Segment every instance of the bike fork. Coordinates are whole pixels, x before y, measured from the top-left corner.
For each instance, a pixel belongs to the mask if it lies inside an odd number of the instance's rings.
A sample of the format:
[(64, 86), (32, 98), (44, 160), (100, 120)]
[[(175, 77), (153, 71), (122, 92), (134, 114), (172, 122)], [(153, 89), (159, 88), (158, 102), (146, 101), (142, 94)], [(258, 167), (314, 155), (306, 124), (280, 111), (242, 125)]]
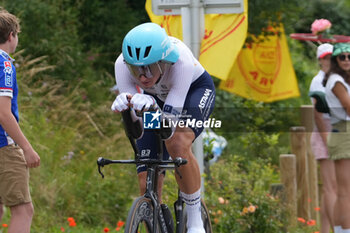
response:
[(184, 216), (183, 211), (184, 203), (180, 196), (179, 197), (176, 202), (175, 200), (174, 207), (175, 212), (176, 226), (176, 233), (183, 233), (184, 231), (184, 227), (186, 223), (182, 222), (184, 221)]
[[(156, 172), (153, 168), (148, 168), (146, 182), (146, 190), (145, 197), (151, 199), (154, 208), (153, 209), (153, 232), (157, 232), (168, 233), (164, 218), (161, 207), (157, 200), (157, 193), (156, 195), (157, 188), (157, 184), (158, 182), (155, 176)], [(155, 180), (155, 182), (151, 181)]]
[(159, 214), (158, 218), (159, 217), (158, 221), (161, 229), (161, 232), (166, 233), (171, 233), (167, 231), (169, 230), (168, 229), (164, 218), (164, 214), (163, 214), (161, 206), (158, 206), (159, 210), (158, 212)]

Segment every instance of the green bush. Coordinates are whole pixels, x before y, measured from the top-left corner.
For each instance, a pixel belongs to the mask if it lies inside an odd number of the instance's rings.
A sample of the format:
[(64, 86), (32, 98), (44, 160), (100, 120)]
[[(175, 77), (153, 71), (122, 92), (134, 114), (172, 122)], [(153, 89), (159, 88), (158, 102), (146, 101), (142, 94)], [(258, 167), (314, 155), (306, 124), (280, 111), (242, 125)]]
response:
[[(3, 5), (5, 9), (14, 14), (21, 20), (21, 32), (19, 35), (19, 42), (18, 49), (25, 49), (25, 54), (35, 57), (42, 56), (48, 56), (48, 63), (57, 67), (52, 73), (55, 78), (71, 80), (80, 76), (80, 72), (84, 66), (83, 64), (84, 58), (81, 52), (81, 45), (79, 41), (79, 35), (78, 28), (79, 22), (77, 16), (78, 13), (76, 8), (73, 8), (69, 0), (47, 1), (34, 0), (30, 2), (14, 0), (12, 1), (6, 1)], [(71, 75), (76, 73), (76, 77)]]
[(88, 99), (92, 105), (99, 105), (111, 97), (107, 90), (115, 84), (114, 71), (114, 63), (121, 50), (122, 39), (129, 30), (138, 24), (148, 20), (146, 13), (138, 4), (122, 0), (114, 1), (83, 0), (78, 2), (70, 0), (47, 1), (37, 0), (29, 1), (13, 0), (11, 1), (1, 1), (0, 5), (19, 18), (22, 31), (19, 35), (19, 41), (18, 50), (23, 50), (25, 56), (37, 57), (46, 56), (48, 65), (56, 67), (33, 77), (32, 82), (40, 81), (44, 74), (50, 75), (50, 79), (65, 80), (64, 85), (75, 86), (85, 89), (84, 98)]
[(269, 195), (269, 188), (270, 184), (274, 183), (278, 180), (278, 176), (270, 164), (265, 165), (252, 160), (243, 170), (242, 165), (243, 160), (240, 156), (234, 155), (230, 155), (226, 160), (221, 160), (211, 167), (211, 177), (206, 184), (205, 198), (207, 205), (210, 210), (213, 224), (214, 232), (256, 232), (284, 232), (283, 227), (287, 225), (285, 221), (285, 210), (280, 198)]

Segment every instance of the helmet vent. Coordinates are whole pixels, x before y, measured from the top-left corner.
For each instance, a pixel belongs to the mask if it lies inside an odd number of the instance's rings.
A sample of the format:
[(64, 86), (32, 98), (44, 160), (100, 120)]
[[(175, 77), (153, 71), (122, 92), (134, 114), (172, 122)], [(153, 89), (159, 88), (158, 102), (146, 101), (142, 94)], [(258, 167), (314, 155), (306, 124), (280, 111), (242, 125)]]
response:
[(144, 54), (144, 58), (146, 58), (149, 54), (152, 47), (153, 46), (147, 46)]
[(128, 52), (130, 57), (134, 57), (132, 55), (131, 47), (129, 46), (127, 46)]
[(140, 48), (136, 48), (136, 55), (138, 61), (140, 57)]

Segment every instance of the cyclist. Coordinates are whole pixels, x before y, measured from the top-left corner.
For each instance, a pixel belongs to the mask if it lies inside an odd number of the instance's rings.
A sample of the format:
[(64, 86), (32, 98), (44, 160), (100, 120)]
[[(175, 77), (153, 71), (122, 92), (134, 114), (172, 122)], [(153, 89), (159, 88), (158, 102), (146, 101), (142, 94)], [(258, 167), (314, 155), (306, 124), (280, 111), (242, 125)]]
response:
[[(115, 62), (115, 76), (120, 92), (111, 107), (113, 112), (121, 112), (131, 107), (136, 111), (143, 112), (155, 106), (162, 111), (162, 119), (175, 123), (180, 120), (189, 121), (206, 121), (214, 108), (215, 98), (215, 89), (212, 79), (185, 44), (176, 38), (168, 36), (163, 28), (153, 23), (145, 23), (137, 26), (127, 33), (122, 43), (122, 52)], [(181, 124), (177, 125), (171, 123), (171, 133), (163, 136), (165, 146), (163, 156), (166, 160), (169, 155), (173, 158), (180, 156), (188, 160), (187, 164), (178, 168), (182, 177), (176, 174), (176, 179), (180, 189), (180, 194), (187, 206), (187, 227), (189, 233), (205, 233), (201, 216), (200, 190), (201, 184), (199, 166), (191, 150), (192, 143), (204, 128)], [(137, 141), (141, 156), (151, 158), (156, 156), (156, 148), (154, 131), (144, 130), (143, 135)], [(140, 188), (141, 192), (145, 191), (146, 167), (137, 167)], [(136, 85), (143, 89), (143, 93), (138, 93)]]

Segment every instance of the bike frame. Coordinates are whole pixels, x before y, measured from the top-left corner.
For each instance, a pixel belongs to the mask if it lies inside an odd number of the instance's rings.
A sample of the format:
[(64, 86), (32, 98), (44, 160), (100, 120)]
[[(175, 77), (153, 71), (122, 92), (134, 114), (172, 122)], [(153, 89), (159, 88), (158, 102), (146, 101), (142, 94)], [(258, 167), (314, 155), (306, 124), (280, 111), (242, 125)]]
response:
[[(187, 163), (187, 161), (179, 157), (174, 160), (165, 160), (161, 159), (163, 152), (163, 147), (161, 138), (160, 134), (156, 134), (157, 136), (157, 159), (140, 159), (140, 154), (135, 141), (135, 135), (140, 135), (135, 126), (136, 123), (131, 121), (130, 115), (132, 110), (128, 110), (123, 112), (122, 114), (124, 122), (125, 131), (132, 147), (134, 151), (135, 160), (111, 160), (100, 157), (97, 162), (98, 166), (98, 170), (102, 177), (105, 178), (100, 168), (106, 165), (114, 163), (123, 164), (145, 164), (147, 167), (146, 190), (143, 196), (150, 199), (154, 208), (153, 211), (153, 232), (157, 232), (158, 222), (158, 215), (160, 218), (159, 224), (161, 232), (167, 233), (168, 232), (167, 228), (158, 198), (158, 176), (162, 170), (167, 170), (174, 169), (181, 176), (177, 168), (182, 165)], [(183, 202), (178, 192), (178, 198), (174, 205), (176, 221), (176, 233), (182, 233), (184, 226), (182, 222), (183, 220)]]
[(180, 190), (178, 190), (178, 199), (175, 201), (174, 206), (175, 213), (176, 225), (176, 233), (183, 233), (184, 229), (184, 225), (183, 222), (184, 216), (183, 212), (184, 208), (184, 202), (180, 197)]

